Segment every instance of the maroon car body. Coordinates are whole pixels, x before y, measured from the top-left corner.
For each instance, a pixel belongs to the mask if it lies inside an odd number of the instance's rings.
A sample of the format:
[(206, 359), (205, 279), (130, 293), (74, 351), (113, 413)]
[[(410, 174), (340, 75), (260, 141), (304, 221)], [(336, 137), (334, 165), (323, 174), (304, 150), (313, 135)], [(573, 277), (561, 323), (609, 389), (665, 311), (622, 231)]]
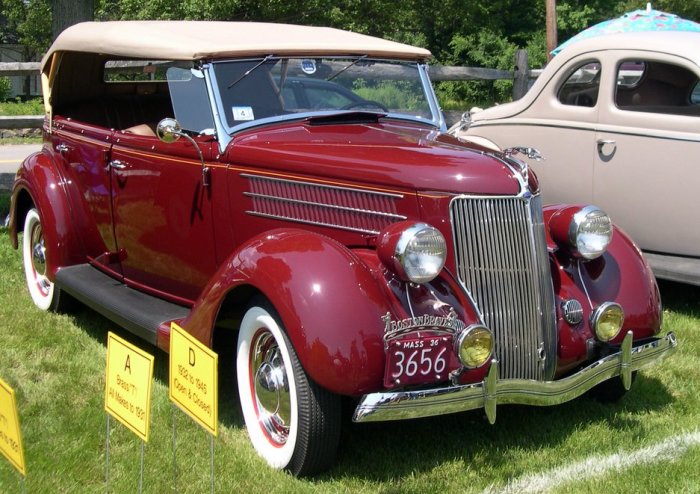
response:
[[(340, 31), (290, 26), (185, 22), (118, 22), (75, 25), (60, 36), (42, 63), (47, 111), (44, 149), (28, 158), (18, 172), (12, 196), (11, 235), (16, 248), (21, 230), (29, 291), (42, 309), (60, 309), (67, 293), (167, 351), (172, 321), (218, 352), (235, 354), (241, 404), (252, 443), (271, 466), (306, 475), (331, 464), (339, 438), (340, 395), (358, 399), (355, 421), (393, 420), (484, 408), (493, 423), (497, 403), (555, 404), (570, 400), (599, 385), (615, 396), (628, 390), (635, 370), (674, 351), (674, 335), (661, 336), (661, 304), (656, 284), (637, 247), (594, 206), (540, 205), (537, 178), (512, 154), (471, 147), (443, 133), (446, 128), (428, 80), (425, 50)], [(358, 93), (362, 108), (318, 108), (286, 110), (285, 79), (294, 67), (293, 79), (324, 76), (313, 88), (339, 84)], [(188, 108), (207, 123), (181, 130), (178, 124), (189, 118), (180, 105), (196, 100), (208, 103)], [(277, 110), (270, 114), (260, 94), (269, 83)], [(243, 104), (232, 96), (260, 75)], [(408, 106), (382, 95), (412, 91)], [(161, 63), (168, 68), (168, 84), (153, 76)], [(199, 86), (177, 100), (184, 81)], [(124, 75), (134, 66), (145, 79)], [(172, 43), (148, 45), (155, 37)], [(95, 43), (78, 50), (86, 38)]]

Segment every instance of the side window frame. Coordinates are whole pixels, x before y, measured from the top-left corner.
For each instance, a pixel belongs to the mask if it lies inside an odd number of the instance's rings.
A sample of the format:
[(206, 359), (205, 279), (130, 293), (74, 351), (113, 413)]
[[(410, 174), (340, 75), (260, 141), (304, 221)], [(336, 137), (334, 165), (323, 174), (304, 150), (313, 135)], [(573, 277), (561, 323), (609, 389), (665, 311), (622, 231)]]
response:
[[(600, 93), (600, 85), (602, 70), (602, 64), (600, 60), (596, 59), (590, 59), (579, 62), (572, 70), (567, 72), (567, 75), (557, 89), (556, 98), (559, 104), (569, 107), (593, 108), (597, 106)], [(576, 74), (590, 66), (594, 66), (591, 70), (595, 70), (593, 76), (586, 80), (578, 81), (572, 79), (582, 77)]]

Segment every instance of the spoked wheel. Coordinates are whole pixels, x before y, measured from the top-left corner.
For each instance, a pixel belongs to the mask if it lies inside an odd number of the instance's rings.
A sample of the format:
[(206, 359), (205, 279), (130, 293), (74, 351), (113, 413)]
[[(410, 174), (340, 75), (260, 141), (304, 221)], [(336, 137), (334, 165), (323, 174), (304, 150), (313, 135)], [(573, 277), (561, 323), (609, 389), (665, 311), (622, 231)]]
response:
[(24, 224), (23, 247), (23, 260), (28, 289), (35, 305), (43, 310), (57, 311), (61, 309), (61, 298), (66, 296), (47, 278), (46, 247), (44, 239), (44, 232), (39, 214), (36, 209), (31, 209), (26, 216)]
[(237, 355), (237, 373), (239, 396), (248, 433), (255, 450), (274, 468), (285, 469), (298, 476), (309, 475), (329, 467), (334, 460), (339, 440), (340, 414), (340, 397), (321, 388), (306, 375), (284, 331), (279, 317), (265, 300), (249, 307), (241, 323), (238, 340)]

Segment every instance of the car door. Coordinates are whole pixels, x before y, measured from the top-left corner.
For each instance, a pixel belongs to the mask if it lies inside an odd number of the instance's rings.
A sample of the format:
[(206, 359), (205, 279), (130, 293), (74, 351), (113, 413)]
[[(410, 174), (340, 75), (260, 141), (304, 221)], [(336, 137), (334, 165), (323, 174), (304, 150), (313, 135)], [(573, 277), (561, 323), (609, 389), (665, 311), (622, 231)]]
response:
[(609, 52), (609, 64), (614, 67), (614, 74), (605, 82), (608, 96), (600, 112), (594, 164), (594, 202), (605, 209), (618, 224), (645, 250), (668, 254), (700, 256), (700, 230), (697, 226), (697, 186), (700, 181), (700, 168), (696, 159), (700, 154), (700, 96), (697, 89), (700, 72), (695, 64), (678, 57), (653, 52)]
[[(489, 138), (503, 149), (515, 146), (532, 147), (538, 149), (545, 160), (539, 161), (529, 160), (529, 164), (536, 172), (540, 180), (544, 203), (573, 202), (590, 202), (592, 197), (593, 178), (592, 165), (594, 154), (595, 129), (597, 124), (599, 107), (598, 96), (601, 73), (601, 64), (597, 54), (584, 54), (570, 60), (551, 76), (539, 93), (526, 95), (532, 102), (516, 115), (502, 115), (498, 118), (476, 120), (477, 125), (469, 129), (469, 134)], [(501, 111), (497, 107), (486, 111)]]
[(72, 186), (65, 189), (74, 207), (71, 208), (75, 225), (74, 231), (79, 233), (87, 261), (116, 277), (121, 277), (119, 258), (112, 222), (112, 215), (110, 171), (107, 166), (113, 130), (76, 119), (66, 119), (59, 117), (54, 122), (54, 127), (50, 137), (51, 146), (63, 162), (63, 169), (67, 180)]
[[(115, 243), (122, 254), (121, 264), (126, 284), (187, 305), (193, 301), (210, 278), (216, 266), (216, 254), (214, 244), (214, 222), (212, 216), (212, 188), (203, 183), (203, 165), (193, 144), (184, 138), (167, 145), (156, 138), (117, 132), (111, 156)], [(211, 137), (197, 139), (205, 160), (211, 159)]]

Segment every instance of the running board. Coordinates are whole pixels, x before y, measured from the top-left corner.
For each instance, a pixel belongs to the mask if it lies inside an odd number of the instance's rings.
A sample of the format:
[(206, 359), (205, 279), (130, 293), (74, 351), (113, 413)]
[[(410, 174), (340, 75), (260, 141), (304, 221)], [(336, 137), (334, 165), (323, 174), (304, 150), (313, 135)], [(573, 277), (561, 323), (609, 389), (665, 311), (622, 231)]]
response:
[(105, 274), (88, 264), (82, 264), (62, 268), (57, 272), (54, 284), (84, 304), (143, 339), (155, 345), (157, 338), (157, 331), (162, 323), (183, 318), (189, 314), (189, 309), (163, 300), (136, 290)]

